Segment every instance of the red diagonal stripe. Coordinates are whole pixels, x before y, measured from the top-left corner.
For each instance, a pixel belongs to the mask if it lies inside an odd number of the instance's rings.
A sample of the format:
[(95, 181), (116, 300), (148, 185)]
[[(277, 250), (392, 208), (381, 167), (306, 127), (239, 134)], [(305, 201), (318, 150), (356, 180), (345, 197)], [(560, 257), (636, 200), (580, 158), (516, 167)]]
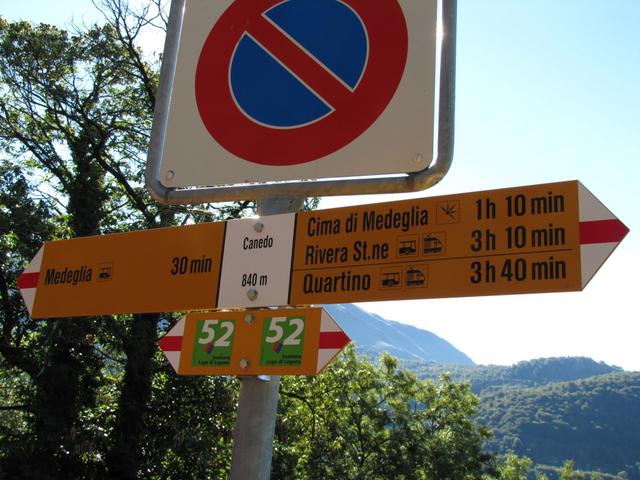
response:
[(292, 41), (272, 24), (263, 17), (258, 17), (246, 28), (249, 34), (273, 56), (277, 59), (299, 78), (326, 102), (336, 110), (353, 93), (317, 61), (305, 51)]
[(350, 339), (344, 332), (340, 331), (341, 332), (320, 332), (319, 349), (340, 349), (347, 345), (350, 341)]
[(167, 335), (160, 340), (159, 343), (161, 350), (169, 352), (170, 351), (181, 351), (182, 347), (182, 342), (183, 336), (171, 336)]
[(629, 230), (619, 219), (603, 220), (580, 222), (580, 244), (583, 245), (589, 244), (608, 243), (620, 242), (625, 237)]
[(20, 275), (17, 280), (17, 285), (19, 289), (36, 288), (38, 283), (39, 277), (40, 272), (28, 272), (30, 273), (25, 272)]

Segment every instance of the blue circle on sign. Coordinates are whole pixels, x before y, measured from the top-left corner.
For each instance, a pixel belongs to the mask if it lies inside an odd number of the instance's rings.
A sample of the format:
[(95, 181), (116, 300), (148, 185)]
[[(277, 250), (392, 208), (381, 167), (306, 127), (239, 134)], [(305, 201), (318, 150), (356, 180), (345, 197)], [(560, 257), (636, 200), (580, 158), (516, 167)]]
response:
[[(230, 65), (230, 81), (233, 97), (240, 110), (256, 123), (276, 128), (295, 128), (315, 122), (330, 114), (335, 108), (319, 93), (314, 91), (300, 78), (296, 76), (277, 58), (246, 32), (238, 43)], [(290, 38), (350, 90), (355, 90), (365, 70), (368, 53), (367, 33), (360, 18), (350, 7), (338, 0), (289, 0), (277, 5), (264, 13), (265, 18)]]

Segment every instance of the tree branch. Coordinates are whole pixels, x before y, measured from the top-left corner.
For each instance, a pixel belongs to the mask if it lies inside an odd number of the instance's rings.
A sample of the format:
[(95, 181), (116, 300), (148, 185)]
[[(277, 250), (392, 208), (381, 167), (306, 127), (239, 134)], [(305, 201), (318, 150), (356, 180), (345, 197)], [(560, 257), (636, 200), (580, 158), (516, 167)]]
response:
[(28, 411), (28, 406), (26, 405), (12, 405), (10, 406), (0, 406), (0, 411), (17, 411), (21, 410), (24, 411)]

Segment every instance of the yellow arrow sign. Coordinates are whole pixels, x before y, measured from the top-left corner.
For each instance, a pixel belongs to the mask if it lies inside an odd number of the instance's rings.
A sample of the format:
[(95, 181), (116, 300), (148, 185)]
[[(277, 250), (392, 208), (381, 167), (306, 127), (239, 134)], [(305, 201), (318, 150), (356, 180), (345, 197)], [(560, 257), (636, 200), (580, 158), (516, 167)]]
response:
[(17, 282), (33, 318), (89, 315), (333, 303), (582, 290), (627, 233), (627, 228), (577, 181), (565, 182), (300, 213), (85, 238), (46, 243)]
[(19, 285), (32, 317), (37, 318), (125, 313), (173, 311), (212, 308), (216, 306), (219, 276), (226, 223), (213, 223), (176, 228), (167, 228), (50, 242), (45, 244), (19, 279)]
[(193, 313), (184, 316), (158, 344), (178, 375), (314, 375), (322, 371), (337, 354), (351, 341), (328, 313), (321, 308), (275, 310), (263, 309), (258, 310)]
[(354, 302), (581, 290), (629, 230), (577, 181), (479, 192), (302, 213), (298, 213), (289, 304)]

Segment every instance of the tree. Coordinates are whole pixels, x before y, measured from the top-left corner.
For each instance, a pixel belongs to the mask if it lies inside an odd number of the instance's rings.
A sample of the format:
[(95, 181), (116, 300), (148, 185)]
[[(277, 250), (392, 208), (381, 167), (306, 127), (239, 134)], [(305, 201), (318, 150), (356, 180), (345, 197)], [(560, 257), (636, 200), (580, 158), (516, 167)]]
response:
[[(175, 315), (147, 314), (35, 321), (28, 316), (15, 284), (19, 273), (46, 240), (239, 217), (254, 208), (251, 201), (193, 208), (156, 205), (145, 192), (143, 175), (158, 78), (159, 57), (148, 57), (137, 43), (144, 28), (162, 28), (166, 20), (160, 0), (152, 0), (149, 8), (133, 13), (125, 0), (105, 0), (100, 4), (108, 23), (69, 32), (47, 25), (0, 21), (0, 388), (7, 392), (0, 406), (0, 478), (179, 478), (224, 477), (228, 473), (237, 384), (228, 378), (183, 378), (175, 376), (156, 348), (157, 337), (172, 325)], [(284, 378), (274, 462), (274, 478), (410, 478), (439, 479), (480, 478), (492, 459), (480, 449), (489, 432), (472, 421), (479, 402), (465, 384), (456, 384), (446, 375), (437, 383), (419, 381), (390, 357), (383, 357), (378, 368), (350, 352), (318, 378)]]
[(582, 473), (574, 470), (574, 462), (570, 460), (566, 460), (564, 464), (559, 473), (559, 480), (584, 480), (586, 476)]
[(519, 457), (514, 454), (510, 453), (506, 457), (498, 469), (498, 478), (501, 480), (527, 480), (526, 473), (531, 469), (532, 461), (526, 457)]
[(351, 347), (319, 377), (287, 377), (282, 380), (280, 410), (272, 476), (276, 478), (353, 479), (419, 478), (444, 480), (449, 479), (478, 478), (490, 457), (482, 453), (480, 446), (489, 433), (472, 421), (477, 406), (477, 400), (470, 392), (468, 384), (454, 384), (444, 375), (438, 384), (428, 381), (422, 382), (405, 370), (399, 370), (397, 360), (389, 356), (382, 356), (379, 368), (357, 356)]
[[(28, 346), (43, 338), (38, 324), (30, 319), (24, 314), (24, 305), (20, 296), (13, 286), (17, 275), (22, 267), (22, 259), (36, 250), (44, 238), (48, 238), (56, 229), (47, 206), (30, 198), (30, 191), (32, 187), (17, 167), (3, 161), (0, 165), (0, 322), (1, 329), (0, 334), (0, 392), (0, 460), (2, 456), (2, 451), (23, 444), (22, 440), (29, 430), (29, 413), (32, 408), (28, 399), (33, 397), (33, 383), (29, 380), (40, 375), (39, 360), (39, 352), (32, 351)], [(0, 478), (4, 469), (0, 466)]]
[[(121, 12), (111, 17), (111, 23), (71, 33), (46, 25), (33, 26), (26, 22), (0, 22), (0, 148), (14, 175), (20, 175), (24, 196), (6, 207), (8, 220), (2, 230), (3, 253), (2, 276), (2, 339), (0, 349), (3, 363), (26, 374), (33, 388), (23, 404), (30, 414), (26, 438), (15, 443), (16, 448), (7, 448), (3, 470), (16, 477), (43, 478), (53, 471), (72, 477), (88, 476), (105, 469), (122, 478), (136, 477), (144, 460), (143, 445), (154, 376), (161, 368), (156, 347), (159, 325), (167, 326), (172, 316), (143, 315), (34, 322), (29, 319), (15, 290), (16, 276), (45, 240), (216, 219), (222, 216), (238, 216), (253, 207), (251, 202), (193, 208), (159, 206), (148, 197), (142, 182), (158, 77), (158, 62), (148, 61), (136, 44), (137, 34), (149, 25), (147, 17), (134, 17), (124, 1), (105, 1), (105, 12)], [(87, 415), (104, 395), (105, 372), (118, 381), (109, 392), (115, 420)], [(14, 183), (2, 185), (5, 197), (14, 198)], [(39, 206), (21, 218), (20, 210), (33, 204)], [(108, 428), (111, 434), (109, 439), (95, 433)]]

